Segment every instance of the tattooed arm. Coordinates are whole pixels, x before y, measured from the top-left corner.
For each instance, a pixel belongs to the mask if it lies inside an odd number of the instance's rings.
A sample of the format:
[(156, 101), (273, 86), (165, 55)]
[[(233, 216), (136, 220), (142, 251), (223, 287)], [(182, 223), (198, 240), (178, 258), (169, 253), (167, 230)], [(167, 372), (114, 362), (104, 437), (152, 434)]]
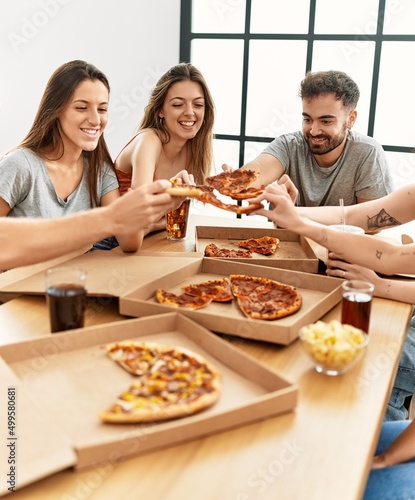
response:
[[(406, 245), (404, 246), (391, 244), (383, 240), (364, 235), (359, 235), (340, 232), (300, 215), (294, 206), (289, 195), (284, 187), (273, 184), (268, 186), (261, 195), (251, 201), (255, 203), (266, 200), (274, 206), (273, 210), (262, 209), (254, 212), (276, 222), (278, 226), (286, 228), (310, 238), (333, 252), (341, 259), (358, 264), (387, 275), (399, 273), (415, 273), (415, 244)], [(383, 205), (386, 212), (396, 213), (396, 219), (405, 222), (411, 220), (410, 213), (415, 214), (415, 186), (414, 189), (404, 188), (380, 200), (376, 200), (347, 208), (352, 209), (357, 207), (367, 213), (369, 205), (377, 210), (380, 215)], [(384, 217), (380, 217), (371, 227), (378, 227), (383, 223)], [(357, 218), (347, 218), (348, 223), (357, 225)], [(412, 191), (412, 196), (404, 196), (409, 193)]]
[[(382, 229), (393, 227), (410, 221), (415, 219), (415, 185), (408, 185), (382, 198), (355, 205), (345, 207), (345, 219), (347, 224), (354, 225), (361, 227), (367, 232), (373, 232)], [(300, 207), (296, 208), (299, 215), (327, 225), (341, 223), (341, 211), (340, 207), (325, 206), (327, 207)]]
[(406, 281), (402, 280), (391, 279), (380, 276), (370, 269), (340, 259), (340, 257), (333, 252), (329, 252), (328, 258), (326, 261), (327, 268), (326, 273), (330, 276), (344, 278), (350, 280), (354, 279), (368, 281), (375, 285), (374, 294), (375, 296), (399, 301), (409, 303), (415, 304), (415, 280), (410, 280)]

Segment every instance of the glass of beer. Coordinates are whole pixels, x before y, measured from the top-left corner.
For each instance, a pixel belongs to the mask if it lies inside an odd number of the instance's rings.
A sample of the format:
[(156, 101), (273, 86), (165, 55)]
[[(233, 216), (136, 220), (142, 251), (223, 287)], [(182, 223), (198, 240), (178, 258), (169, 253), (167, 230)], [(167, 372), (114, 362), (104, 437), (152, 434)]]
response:
[(190, 204), (190, 200), (188, 197), (177, 209), (170, 212), (166, 214), (167, 240), (181, 240), (186, 238), (188, 220)]
[(80, 269), (68, 267), (55, 267), (47, 270), (45, 274), (46, 288), (46, 298), (49, 311), (51, 332), (54, 333), (83, 327), (86, 304), (86, 283), (87, 273)]
[(374, 287), (373, 283), (361, 280), (347, 280), (342, 283), (343, 292), (342, 305), (342, 314), (341, 323), (351, 325), (368, 333), (370, 316)]

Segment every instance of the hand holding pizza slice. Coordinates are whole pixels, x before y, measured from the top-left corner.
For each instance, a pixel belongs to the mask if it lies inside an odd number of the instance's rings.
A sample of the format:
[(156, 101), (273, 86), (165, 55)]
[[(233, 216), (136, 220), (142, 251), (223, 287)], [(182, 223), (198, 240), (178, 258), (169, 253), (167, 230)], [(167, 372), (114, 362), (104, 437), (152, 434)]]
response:
[(257, 172), (249, 170), (237, 170), (230, 172), (224, 172), (215, 176), (208, 177), (205, 185), (190, 186), (182, 184), (180, 179), (173, 179), (172, 186), (165, 191), (174, 196), (189, 197), (194, 198), (204, 203), (208, 203), (221, 209), (239, 214), (248, 214), (264, 207), (259, 203), (250, 204), (246, 206), (224, 203), (215, 196), (214, 192), (215, 188), (219, 193), (229, 196), (234, 199), (247, 199), (255, 197), (262, 193), (263, 189), (249, 188), (250, 184), (255, 181), (259, 174)]
[[(238, 169), (236, 170), (223, 172), (217, 175), (206, 178), (206, 184), (212, 187), (222, 194), (232, 197), (236, 196), (242, 192), (249, 192), (249, 186), (260, 176), (259, 172), (246, 169)], [(253, 197), (259, 194), (258, 190), (254, 188), (255, 195), (247, 197)]]

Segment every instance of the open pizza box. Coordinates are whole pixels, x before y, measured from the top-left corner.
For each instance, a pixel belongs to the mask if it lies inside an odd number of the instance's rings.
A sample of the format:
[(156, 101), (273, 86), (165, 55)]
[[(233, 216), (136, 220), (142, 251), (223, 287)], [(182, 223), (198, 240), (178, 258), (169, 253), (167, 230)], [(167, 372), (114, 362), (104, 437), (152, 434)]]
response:
[[(18, 488), (69, 467), (82, 468), (102, 463), (113, 464), (125, 457), (136, 455), (205, 436), (293, 410), (297, 403), (297, 387), (282, 378), (274, 371), (181, 314), (170, 313), (151, 317), (133, 319), (46, 336), (38, 339), (0, 346), (0, 382), (2, 407), (7, 408), (7, 391), (14, 391), (16, 403), (16, 417), (15, 432), (18, 462), (17, 483)], [(104, 424), (97, 416), (109, 407), (119, 395), (130, 387), (134, 377), (107, 356), (105, 344), (128, 339), (144, 340), (189, 348), (214, 364), (221, 374), (222, 392), (219, 400), (214, 406), (191, 416), (156, 423), (136, 424)], [(3, 443), (12, 442), (9, 438), (6, 411), (0, 413), (1, 437)], [(11, 469), (8, 463), (9, 453), (1, 453), (0, 466), (2, 471)], [(2, 481), (0, 494), (7, 493), (7, 485)]]
[[(178, 269), (194, 261), (195, 257), (185, 254), (181, 257), (157, 255), (157, 263), (155, 264), (154, 253), (138, 254), (130, 254), (119, 252), (95, 251), (78, 256), (58, 265), (82, 268), (87, 272), (87, 294), (91, 296), (118, 297), (132, 291), (139, 285), (169, 273), (173, 269)], [(0, 291), (9, 294), (20, 294), (43, 295), (45, 291), (45, 284), (44, 269), (20, 280), (10, 283), (0, 289)]]
[(262, 228), (226, 227), (196, 226), (195, 230), (196, 252), (204, 253), (206, 246), (212, 243), (222, 248), (241, 250), (238, 241), (254, 238), (260, 238), (264, 236), (275, 237), (279, 239), (279, 244), (275, 254), (269, 255), (262, 255), (258, 253), (253, 253), (251, 258), (231, 258), (230, 260), (255, 264), (289, 269), (311, 273), (318, 273), (319, 260), (306, 238), (288, 230), (282, 229)]
[(318, 320), (342, 299), (341, 279), (289, 270), (230, 261), (227, 259), (201, 258), (163, 277), (150, 282), (121, 297), (119, 301), (120, 314), (139, 317), (164, 313), (177, 309), (171, 306), (159, 303), (156, 298), (156, 291), (160, 288), (176, 294), (182, 294), (181, 286), (199, 283), (210, 280), (221, 279), (232, 274), (239, 274), (266, 278), (297, 287), (302, 297), (302, 306), (296, 313), (273, 321), (248, 319), (241, 311), (235, 299), (231, 302), (225, 303), (211, 302), (205, 307), (195, 310), (180, 308), (180, 313), (187, 316), (206, 328), (217, 333), (228, 334), (249, 339), (287, 345), (297, 338), (300, 327)]

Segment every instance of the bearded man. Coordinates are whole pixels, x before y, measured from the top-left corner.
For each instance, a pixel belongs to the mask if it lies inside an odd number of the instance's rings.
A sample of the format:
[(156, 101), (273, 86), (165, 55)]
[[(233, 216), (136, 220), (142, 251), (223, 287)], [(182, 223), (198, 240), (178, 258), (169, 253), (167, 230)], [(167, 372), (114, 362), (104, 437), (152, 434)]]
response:
[[(373, 138), (351, 130), (357, 118), (356, 106), (360, 96), (359, 88), (349, 76), (339, 71), (321, 71), (307, 74), (301, 83), (299, 95), (302, 100), (303, 115), (303, 124), (302, 131), (282, 135), (273, 140), (255, 160), (246, 164), (241, 168), (259, 171), (260, 175), (254, 186), (267, 185), (279, 179), (283, 174), (287, 174), (298, 190), (297, 205), (306, 207), (338, 205), (341, 198), (346, 206), (382, 197), (393, 191), (393, 183), (383, 148)], [(223, 170), (231, 168), (224, 164)]]

